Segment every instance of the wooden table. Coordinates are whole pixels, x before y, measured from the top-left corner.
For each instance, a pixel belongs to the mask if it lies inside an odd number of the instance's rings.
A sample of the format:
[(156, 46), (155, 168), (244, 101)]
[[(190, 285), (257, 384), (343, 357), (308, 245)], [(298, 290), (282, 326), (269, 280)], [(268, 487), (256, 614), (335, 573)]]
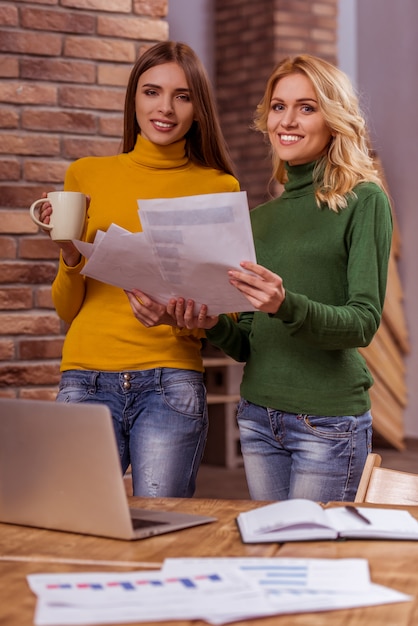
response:
[[(0, 626), (32, 626), (36, 599), (28, 587), (26, 576), (30, 573), (97, 571), (129, 571), (129, 568), (103, 567), (47, 562), (49, 558), (107, 560), (161, 563), (167, 557), (245, 556), (331, 558), (361, 557), (369, 560), (372, 581), (415, 596), (414, 602), (326, 612), (278, 616), (234, 623), (238, 626), (245, 624), (253, 626), (416, 626), (418, 622), (418, 542), (388, 541), (329, 541), (276, 544), (258, 544), (246, 545), (242, 543), (236, 526), (235, 517), (239, 512), (257, 507), (260, 503), (238, 500), (175, 499), (150, 499), (130, 498), (131, 505), (149, 508), (162, 508), (217, 516), (218, 522), (143, 540), (129, 542), (0, 524), (0, 555), (45, 558), (45, 562), (16, 562), (0, 561)], [(161, 626), (202, 626), (205, 621), (157, 622)], [(418, 507), (409, 507), (410, 512), (418, 519)]]

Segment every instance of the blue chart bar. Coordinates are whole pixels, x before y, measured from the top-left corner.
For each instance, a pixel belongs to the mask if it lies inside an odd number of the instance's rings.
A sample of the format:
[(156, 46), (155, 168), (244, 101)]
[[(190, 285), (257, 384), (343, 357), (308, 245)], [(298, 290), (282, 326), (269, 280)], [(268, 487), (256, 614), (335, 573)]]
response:
[(280, 587), (285, 588), (306, 588), (308, 583), (308, 569), (306, 565), (298, 566), (281, 565), (261, 566), (242, 565), (240, 569), (245, 572), (257, 572), (260, 576), (257, 580), (258, 584), (276, 589)]
[(174, 583), (180, 584), (183, 587), (189, 589), (199, 587), (199, 581), (220, 582), (223, 578), (217, 574), (205, 575), (207, 574), (193, 577), (172, 577), (164, 579), (152, 579), (124, 580), (115, 580), (102, 583), (96, 582), (78, 582), (73, 584), (69, 583), (57, 583), (45, 585), (47, 589), (64, 590), (103, 590), (111, 588), (118, 588), (127, 591), (137, 591), (146, 586), (157, 587), (166, 587)]

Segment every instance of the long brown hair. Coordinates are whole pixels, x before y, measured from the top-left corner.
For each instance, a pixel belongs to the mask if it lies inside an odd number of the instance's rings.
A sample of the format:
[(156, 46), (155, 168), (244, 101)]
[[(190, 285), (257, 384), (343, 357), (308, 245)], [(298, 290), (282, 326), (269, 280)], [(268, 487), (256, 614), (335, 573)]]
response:
[[(332, 134), (332, 138), (326, 154), (319, 160), (314, 172), (315, 192), (318, 205), (325, 203), (331, 209), (336, 211), (347, 206), (347, 198), (353, 194), (353, 187), (362, 182), (374, 182), (382, 187), (382, 182), (376, 169), (369, 145), (366, 124), (360, 110), (357, 96), (348, 77), (335, 66), (320, 58), (306, 54), (286, 58), (275, 67), (267, 83), (264, 95), (257, 108), (253, 127), (267, 136), (267, 120), (270, 110), (272, 95), (278, 82), (282, 77), (297, 73), (303, 74), (311, 81), (317, 97), (319, 108)], [(282, 183), (286, 182), (285, 163), (273, 152), (273, 172), (272, 177)]]
[(135, 100), (138, 82), (141, 75), (150, 68), (167, 63), (174, 62), (183, 69), (187, 81), (194, 113), (194, 121), (186, 136), (186, 153), (189, 159), (198, 164), (225, 172), (235, 176), (234, 169), (219, 122), (216, 106), (210, 82), (205, 69), (202, 63), (194, 51), (186, 43), (167, 41), (156, 44), (143, 53), (132, 69), (128, 83), (125, 100), (123, 152), (130, 152), (134, 148), (140, 129), (136, 118), (135, 107)]

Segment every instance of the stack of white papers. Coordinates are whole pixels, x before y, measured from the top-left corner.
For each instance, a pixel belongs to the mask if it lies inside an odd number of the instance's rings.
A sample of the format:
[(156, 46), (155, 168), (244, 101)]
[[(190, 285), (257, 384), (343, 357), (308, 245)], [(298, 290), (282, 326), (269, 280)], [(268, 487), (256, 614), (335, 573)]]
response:
[(106, 232), (98, 231), (93, 243), (73, 241), (77, 248), (88, 260), (82, 271), (84, 275), (129, 291), (135, 287), (162, 304), (167, 304), (170, 298), (182, 297), (194, 300), (197, 308), (206, 303), (209, 315), (253, 310), (247, 299), (229, 283), (228, 269), (240, 269), (240, 261), (256, 261), (246, 192), (231, 192), (165, 199), (138, 200), (139, 212), (143, 232), (132, 233), (115, 224), (111, 225)]
[(38, 598), (34, 623), (38, 626), (52, 626), (80, 624), (147, 622), (170, 620), (202, 620), (215, 625), (246, 619), (278, 614), (312, 612), (409, 601), (412, 597), (371, 582), (366, 559), (254, 558), (223, 558), (167, 559), (160, 571), (141, 571), (125, 573), (104, 573), (36, 574), (27, 576), (29, 585)]

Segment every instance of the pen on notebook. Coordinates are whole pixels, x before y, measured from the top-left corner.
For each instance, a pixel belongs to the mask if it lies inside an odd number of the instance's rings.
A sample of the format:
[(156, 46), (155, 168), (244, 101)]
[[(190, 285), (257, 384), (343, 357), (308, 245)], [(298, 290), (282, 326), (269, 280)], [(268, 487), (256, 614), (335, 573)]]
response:
[(345, 509), (347, 511), (353, 515), (358, 519), (362, 521), (367, 524), (371, 524), (370, 520), (366, 517), (355, 507), (350, 506), (346, 506)]

